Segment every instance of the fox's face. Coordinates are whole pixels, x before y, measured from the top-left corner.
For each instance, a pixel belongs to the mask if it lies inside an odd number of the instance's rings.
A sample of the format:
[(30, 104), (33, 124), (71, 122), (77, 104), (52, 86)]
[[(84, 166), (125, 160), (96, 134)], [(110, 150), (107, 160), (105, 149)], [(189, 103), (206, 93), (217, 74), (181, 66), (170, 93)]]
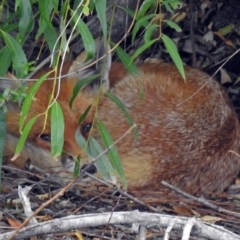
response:
[[(79, 131), (83, 137), (87, 138), (92, 127), (95, 115), (96, 108), (98, 105), (102, 92), (107, 90), (109, 85), (108, 80), (108, 72), (110, 68), (111, 61), (111, 57), (110, 55), (105, 63), (100, 62), (87, 69), (79, 70), (87, 66), (89, 62), (85, 63), (85, 53), (83, 53), (72, 63), (65, 63), (60, 75), (72, 74), (76, 73), (72, 76), (63, 78), (60, 82), (60, 87), (58, 92), (59, 82), (57, 78), (54, 90), (54, 80), (45, 80), (40, 86), (31, 103), (30, 109), (25, 121), (26, 123), (35, 116), (39, 116), (33, 126), (29, 134), (27, 141), (28, 141), (41, 148), (50, 151), (51, 147), (51, 133), (50, 112), (48, 109), (50, 103), (50, 99), (52, 94), (61, 107), (64, 117), (64, 138), (63, 155), (61, 159), (63, 163), (67, 163), (78, 156), (84, 157), (85, 153), (80, 148), (75, 138), (76, 132)], [(9, 108), (7, 115), (7, 124), (8, 132), (16, 136), (20, 136), (19, 127), (19, 121), (21, 110), (14, 105)], [(87, 77), (97, 74), (96, 78), (90, 83), (84, 85), (77, 95), (70, 108), (69, 102), (73, 94), (73, 90), (77, 82), (87, 78)], [(48, 76), (48, 78), (53, 78), (60, 73), (55, 74), (49, 67), (48, 69), (43, 69), (33, 76), (33, 78), (37, 79), (47, 72), (51, 72)], [(90, 108), (87, 115), (79, 125), (79, 119), (85, 112), (85, 111)], [(27, 85), (30, 87), (35, 82), (31, 82)]]

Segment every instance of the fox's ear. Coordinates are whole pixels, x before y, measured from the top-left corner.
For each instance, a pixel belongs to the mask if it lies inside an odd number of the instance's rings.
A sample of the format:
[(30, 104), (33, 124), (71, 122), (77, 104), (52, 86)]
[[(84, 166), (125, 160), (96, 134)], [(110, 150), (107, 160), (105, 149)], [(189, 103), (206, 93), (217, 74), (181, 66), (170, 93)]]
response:
[(8, 88), (11, 89), (17, 89), (15, 88), (19, 87), (19, 82), (16, 77), (12, 74), (8, 72), (7, 72), (1, 80), (0, 78), (0, 92), (4, 92), (4, 90)]
[(100, 87), (104, 92), (109, 90), (109, 73), (111, 66), (111, 54), (110, 49), (111, 51), (109, 44), (107, 43), (102, 40), (96, 40), (96, 52), (94, 58), (88, 61), (86, 61), (87, 56), (85, 52), (82, 52), (76, 59), (72, 64), (68, 72), (69, 73), (76, 73), (76, 78), (80, 81), (83, 79), (90, 77), (94, 75), (99, 75), (89, 84), (88, 84), (84, 87), (84, 91), (86, 91), (89, 93), (87, 94), (96, 95)]

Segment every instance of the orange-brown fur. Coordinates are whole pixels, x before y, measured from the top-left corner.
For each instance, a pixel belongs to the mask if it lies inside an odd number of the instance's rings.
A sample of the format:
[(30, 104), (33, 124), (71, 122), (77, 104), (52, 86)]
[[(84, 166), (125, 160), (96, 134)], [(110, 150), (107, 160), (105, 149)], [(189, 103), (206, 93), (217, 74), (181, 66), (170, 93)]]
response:
[[(139, 66), (139, 74), (135, 76), (130, 75), (121, 64), (113, 63), (109, 74), (111, 87), (110, 91), (121, 100), (129, 112), (137, 126), (139, 134), (139, 141), (135, 141), (132, 135), (125, 137), (117, 146), (129, 188), (134, 189), (149, 189), (159, 191), (163, 190), (160, 180), (164, 180), (190, 193), (199, 194), (205, 191), (222, 191), (230, 184), (239, 171), (240, 167), (240, 160), (238, 156), (230, 151), (239, 152), (239, 122), (232, 106), (222, 87), (215, 80), (210, 80), (208, 75), (189, 67), (184, 68), (188, 79), (184, 82), (175, 66), (167, 63), (146, 63)], [(89, 105), (94, 104), (83, 123), (93, 122), (94, 116), (104, 122), (112, 137), (115, 141), (128, 130), (129, 126), (120, 109), (109, 99), (102, 94), (96, 115), (95, 111), (97, 103), (96, 98), (84, 91), (80, 92), (74, 102), (72, 110), (69, 106), (69, 101), (72, 95), (72, 91), (78, 79), (73, 77), (61, 81), (61, 90), (57, 99), (63, 110), (65, 121), (65, 135), (64, 148), (65, 152), (75, 156), (83, 154), (82, 162), (89, 162), (76, 142), (75, 137), (75, 130), (81, 131), (81, 126), (78, 126), (78, 119)], [(52, 90), (53, 81), (45, 81), (35, 96), (37, 100), (32, 103), (29, 119), (34, 116), (45, 111), (48, 104), (48, 97)], [(38, 136), (42, 133), (50, 134), (50, 121), (43, 130), (43, 117), (38, 119), (29, 136), (28, 141), (32, 142), (39, 147), (49, 149), (50, 143), (42, 141)], [(18, 135), (18, 115), (10, 112), (7, 117), (9, 133)], [(93, 137), (102, 142), (96, 127), (93, 127)], [(70, 64), (66, 64), (63, 74), (67, 73)], [(39, 76), (47, 70), (42, 70), (35, 77)]]
[[(164, 180), (189, 192), (194, 194), (206, 191), (221, 191), (228, 186), (240, 169), (240, 158), (229, 150), (239, 153), (239, 122), (229, 100), (224, 91), (216, 81), (208, 80), (209, 76), (197, 70), (187, 67), (185, 68), (187, 79), (185, 84), (176, 67), (171, 64), (163, 63), (160, 64), (145, 64), (140, 66), (140, 74), (136, 76), (126, 75), (111, 91), (123, 101), (138, 127), (139, 135), (139, 142), (135, 142), (131, 136), (126, 138), (119, 144), (118, 149), (129, 185), (134, 188), (147, 187), (158, 191), (161, 187), (160, 182)], [(109, 99), (105, 98), (102, 106), (99, 111), (99, 117), (108, 128), (114, 140), (118, 139), (129, 127), (121, 112)], [(141, 91), (145, 97), (141, 99)], [(199, 90), (206, 82), (206, 86)]]

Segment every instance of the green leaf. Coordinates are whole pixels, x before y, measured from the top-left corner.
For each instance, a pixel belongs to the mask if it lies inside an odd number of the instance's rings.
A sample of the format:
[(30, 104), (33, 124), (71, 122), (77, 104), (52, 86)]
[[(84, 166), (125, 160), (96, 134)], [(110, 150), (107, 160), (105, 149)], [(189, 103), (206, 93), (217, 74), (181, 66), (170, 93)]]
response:
[(135, 14), (135, 11), (131, 10), (132, 9), (125, 8), (121, 6), (118, 6), (119, 8), (124, 10), (131, 18), (134, 18)]
[(65, 19), (61, 18), (60, 21), (60, 25), (59, 27), (61, 34), (60, 48), (62, 52), (66, 51), (68, 49), (67, 36), (66, 36), (67, 34), (65, 30)]
[(164, 20), (164, 22), (166, 22), (168, 26), (172, 28), (173, 29), (178, 32), (182, 32), (182, 30), (179, 25), (174, 22), (175, 21), (168, 20)]
[[(36, 37), (39, 37), (43, 32), (51, 52), (53, 52), (53, 49), (57, 40), (58, 36), (55, 29), (52, 24), (51, 17), (52, 12), (56, 6), (54, 2), (52, 1), (38, 1), (38, 5), (40, 14), (39, 27)], [(59, 44), (56, 44), (56, 46), (55, 50), (57, 51), (59, 48)]]
[(88, 144), (85, 139), (82, 135), (79, 130), (76, 130), (75, 134), (75, 138), (78, 144), (82, 150), (86, 151), (87, 154), (89, 154), (88, 150), (87, 152), (88, 146)]
[[(116, 176), (116, 171), (114, 171), (113, 167), (106, 154), (101, 157), (94, 163), (98, 171), (104, 179), (104, 180), (112, 182), (113, 176)], [(92, 157), (95, 158), (96, 158), (104, 151), (100, 145), (94, 138), (90, 137), (89, 142), (89, 151)]]
[[(121, 110), (126, 118), (128, 123), (129, 123), (130, 127), (134, 125), (134, 122), (124, 105), (120, 100), (120, 99), (116, 97), (116, 96), (109, 92), (107, 92), (105, 93), (107, 97), (113, 101)], [(138, 140), (138, 132), (136, 128), (133, 129), (133, 134), (135, 138), (135, 140)]]
[(4, 111), (4, 107), (2, 107), (4, 106), (0, 107), (0, 181), (1, 179), (1, 175), (2, 163), (4, 147), (5, 143), (6, 131), (6, 115)]
[(173, 13), (173, 10), (171, 9), (175, 9), (174, 10), (179, 7), (180, 4), (181, 6), (182, 2), (181, 0), (162, 0), (162, 2), (166, 8), (169, 12)]
[(115, 50), (119, 58), (124, 65), (128, 71), (129, 72), (134, 75), (137, 75), (139, 72), (137, 67), (134, 62), (131, 62), (130, 57), (119, 45)]
[(11, 54), (11, 49), (10, 49), (6, 47), (0, 50), (0, 59), (1, 65), (0, 72), (0, 76), (4, 76), (8, 70), (9, 67), (12, 59), (11, 56), (12, 52)]
[(95, 44), (94, 38), (93, 37), (87, 26), (82, 20), (81, 18), (77, 19), (76, 14), (73, 18), (74, 21), (76, 22), (78, 19), (77, 28), (77, 29), (80, 35), (84, 45), (85, 52), (87, 53), (87, 57), (85, 61), (85, 62), (92, 58), (95, 54), (96, 49)]
[[(65, 16), (62, 18), (65, 18), (66, 14), (68, 14), (69, 5), (69, 1), (63, 1), (61, 4), (60, 16)], [(78, 4), (77, 4), (78, 6), (80, 5)]]
[(132, 43), (134, 42), (136, 35), (140, 28), (143, 27), (146, 29), (147, 28), (149, 24), (149, 20), (156, 16), (156, 14), (151, 14), (147, 15), (141, 18), (136, 22), (132, 31)]
[(152, 34), (155, 30), (159, 28), (159, 25), (155, 24), (151, 24), (146, 30), (146, 32), (144, 34), (144, 39), (145, 43), (150, 42), (151, 40)]
[(32, 15), (32, 8), (31, 4), (29, 0), (21, 0), (19, 6), (20, 10), (21, 14), (20, 12), (19, 29), (22, 36), (26, 33), (26, 32), (30, 23), (30, 22)]
[(52, 53), (55, 45), (55, 50), (56, 52), (59, 48), (59, 44), (58, 43), (56, 44), (58, 36), (57, 35), (54, 27), (50, 24), (48, 24), (44, 30), (44, 35), (48, 44), (50, 50)]
[(54, 5), (53, 5), (52, 1), (40, 1), (42, 0), (38, 1), (38, 7), (40, 14), (41, 18), (48, 24), (51, 24), (51, 17), (50, 15), (53, 9), (54, 9)]
[(15, 8), (16, 10), (19, 5), (20, 5), (21, 1), (22, 0), (16, 0), (15, 4)]
[(75, 162), (73, 174), (74, 179), (75, 178), (79, 176), (81, 164), (80, 166), (80, 156), (78, 156)]
[(104, 38), (106, 39), (107, 37), (107, 28), (106, 11), (106, 0), (96, 0), (95, 2), (95, 6), (97, 13), (98, 18), (99, 18), (103, 33)]
[(8, 24), (4, 23), (3, 27), (1, 24), (0, 26), (2, 30), (2, 31), (7, 32), (11, 32), (15, 30), (17, 31), (19, 31), (15, 29), (18, 29), (18, 24), (16, 23), (10, 23)]
[(82, 79), (80, 81), (79, 80), (75, 86), (74, 85), (73, 93), (69, 102), (70, 109), (71, 107), (72, 109), (72, 105), (77, 95), (82, 88), (88, 84), (89, 84), (93, 81), (98, 77), (99, 77), (99, 74), (94, 74), (96, 75), (93, 75), (89, 77)]
[(133, 62), (141, 53), (147, 49), (157, 41), (157, 39), (153, 39), (155, 40), (152, 40), (148, 42), (147, 42), (136, 50), (135, 52), (131, 57), (131, 62)]
[(0, 36), (2, 36), (7, 46), (7, 48), (11, 49), (12, 55), (12, 59), (14, 68), (16, 71), (18, 76), (22, 76), (23, 68), (24, 70), (27, 65), (27, 61), (26, 56), (22, 49), (20, 45), (11, 35), (6, 32), (5, 32), (0, 29)]
[(51, 153), (56, 157), (61, 156), (63, 148), (64, 142), (64, 118), (63, 113), (61, 107), (58, 102), (55, 101), (51, 107)]
[[(48, 36), (47, 33), (48, 32), (52, 30), (55, 33), (53, 34), (56, 35), (55, 30), (50, 20), (50, 15), (53, 9), (54, 8), (56, 7), (54, 2), (50, 3), (48, 2), (50, 1), (38, 1), (39, 12), (40, 14), (39, 23), (38, 21), (39, 26), (37, 30), (36, 39), (38, 39), (39, 38), (41, 34), (45, 32), (46, 36), (47, 36), (50, 40), (51, 36)], [(49, 31), (45, 29), (47, 28), (47, 25), (50, 29)], [(55, 38), (57, 36), (55, 36), (53, 37)], [(45, 30), (47, 31), (46, 33)]]
[[(116, 147), (114, 146), (109, 149), (108, 154), (107, 154), (111, 162), (113, 167), (116, 171), (122, 182), (125, 188), (127, 187), (127, 183), (125, 178), (123, 169), (122, 167), (120, 158)], [(98, 120), (97, 122), (100, 134), (102, 138), (103, 142), (103, 143), (107, 148), (113, 144), (113, 141), (110, 135), (110, 134), (102, 122)]]
[[(6, 19), (5, 17), (4, 21), (1, 22), (1, 26), (2, 30), (6, 31), (5, 28), (5, 27), (9, 27), (7, 26), (11, 25), (11, 23), (16, 26), (16, 30), (18, 27), (18, 23), (12, 23), (19, 15), (20, 14), (16, 11), (17, 12), (14, 12), (8, 15), (6, 15)], [(8, 30), (7, 32), (9, 32)]]
[(136, 19), (138, 20), (145, 16), (146, 14), (146, 13), (150, 7), (155, 5), (156, 1), (154, 0), (145, 0), (142, 4), (137, 14), (137, 15)]
[[(94, 159), (98, 157), (103, 151), (103, 150), (99, 144), (95, 139), (91, 137), (88, 140), (88, 144), (85, 139), (79, 131), (76, 131), (75, 136), (76, 140), (78, 144), (81, 148), (82, 149), (86, 151), (86, 153), (90, 159)], [(103, 178), (107, 181), (112, 181), (112, 176), (115, 176), (116, 174), (109, 160), (106, 155), (104, 155), (98, 159), (94, 163), (94, 164)]]
[(52, 2), (53, 8), (54, 6), (54, 11), (57, 12), (58, 12), (58, 10), (59, 0), (51, 0)]
[(162, 37), (163, 42), (167, 50), (175, 64), (184, 80), (186, 80), (185, 72), (184, 69), (182, 61), (180, 57), (176, 46), (174, 42), (168, 36), (163, 34)]
[(31, 104), (32, 100), (33, 101), (35, 93), (36, 93), (42, 83), (46, 78), (49, 74), (50, 73), (47, 73), (45, 74), (38, 79), (40, 80), (37, 81), (32, 85), (27, 93), (27, 95), (24, 100), (23, 103), (21, 111), (21, 115), (19, 120), (19, 124), (20, 132), (22, 132), (22, 130), (25, 120), (30, 108)]
[(46, 21), (42, 20), (44, 19), (40, 17), (39, 21), (38, 24), (39, 22), (39, 27), (38, 27), (35, 39), (39, 39), (39, 38), (41, 35), (45, 30), (47, 26), (47, 25)]
[(230, 24), (228, 25), (227, 25), (223, 27), (218, 30), (218, 33), (223, 34), (221, 35), (225, 36), (229, 34), (234, 31), (235, 26), (233, 25), (235, 24)]
[(85, 119), (89, 112), (92, 106), (93, 105), (89, 105), (82, 115), (80, 117), (78, 123), (78, 125), (81, 125)]
[(167, 11), (171, 13), (172, 14), (174, 14), (174, 11), (173, 11), (171, 6), (166, 2), (163, 1), (165, 7)]
[(27, 123), (24, 128), (21, 135), (20, 134), (20, 138), (17, 144), (17, 145), (16, 149), (15, 154), (19, 154), (24, 146), (27, 138), (32, 127), (38, 117), (39, 116), (36, 116), (31, 119)]

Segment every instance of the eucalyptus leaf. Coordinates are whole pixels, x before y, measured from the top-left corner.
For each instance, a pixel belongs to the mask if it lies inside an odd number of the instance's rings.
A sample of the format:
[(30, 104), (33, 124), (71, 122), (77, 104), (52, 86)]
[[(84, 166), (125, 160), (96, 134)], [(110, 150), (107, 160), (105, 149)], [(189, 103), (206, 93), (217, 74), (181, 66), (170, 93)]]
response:
[(53, 156), (58, 157), (62, 155), (62, 153), (64, 142), (64, 118), (63, 113), (61, 107), (59, 103), (55, 101), (51, 107), (51, 154), (52, 152)]

